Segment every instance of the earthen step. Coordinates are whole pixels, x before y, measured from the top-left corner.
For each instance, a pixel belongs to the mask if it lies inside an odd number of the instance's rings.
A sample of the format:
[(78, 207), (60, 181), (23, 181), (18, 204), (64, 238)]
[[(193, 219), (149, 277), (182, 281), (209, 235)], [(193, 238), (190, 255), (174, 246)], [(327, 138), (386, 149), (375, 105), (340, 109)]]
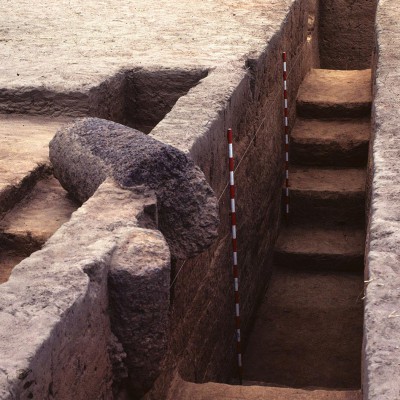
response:
[(7, 212), (3, 219), (0, 222), (0, 246), (15, 250), (22, 254), (28, 255), (32, 252), (39, 249), (47, 240), (64, 222), (68, 221), (73, 211), (77, 209), (79, 204), (72, 200), (54, 177), (50, 176), (45, 179), (40, 180), (26, 197), (11, 210)]
[(372, 100), (371, 87), (371, 70), (340, 70), (312, 69), (306, 77), (300, 87), (297, 99), (297, 111), (299, 116), (310, 118), (353, 118), (363, 116), (368, 116), (370, 113)]
[(260, 386), (238, 386), (215, 383), (198, 384), (186, 382), (182, 382), (176, 390), (168, 396), (168, 400), (239, 400), (325, 400), (361, 400), (361, 395), (360, 391), (341, 391), (319, 390), (307, 390)]
[(365, 234), (364, 229), (348, 229), (350, 228), (325, 229), (318, 227), (312, 227), (291, 226), (287, 227), (282, 227), (275, 248), (274, 259), (277, 264), (294, 268), (305, 269), (358, 271), (363, 269)]
[(369, 140), (370, 136), (370, 121), (368, 118), (352, 120), (326, 120), (304, 119), (298, 118), (293, 129), (291, 134), (290, 155), (292, 164), (307, 165), (330, 166), (364, 166), (367, 164)]
[(306, 224), (310, 224), (350, 226), (363, 226), (365, 218), (365, 191), (366, 173), (365, 169), (341, 169), (313, 167), (301, 167), (295, 166), (290, 168), (290, 218), (291, 222)]

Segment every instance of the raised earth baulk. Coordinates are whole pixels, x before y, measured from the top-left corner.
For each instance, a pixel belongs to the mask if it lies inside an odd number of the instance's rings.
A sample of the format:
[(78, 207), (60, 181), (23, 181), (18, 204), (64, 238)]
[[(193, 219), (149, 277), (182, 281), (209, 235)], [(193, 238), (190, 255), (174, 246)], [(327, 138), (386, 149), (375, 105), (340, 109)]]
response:
[[(85, 204), (73, 214), (72, 218), (57, 231), (40, 251), (34, 253), (15, 267), (9, 281), (0, 286), (0, 355), (0, 399), (48, 399), (49, 390), (56, 399), (112, 398), (112, 384), (126, 377), (126, 371), (115, 371), (115, 360), (126, 359), (131, 387), (142, 391), (147, 390), (160, 368), (160, 363), (166, 350), (169, 298), (170, 255), (166, 242), (159, 231), (140, 227), (140, 221), (147, 208), (155, 207), (154, 195), (145, 192), (137, 193), (121, 189), (114, 181), (107, 180)], [(107, 287), (108, 277), (114, 282), (123, 276), (125, 294), (122, 298), (114, 286)], [(116, 340), (111, 331), (109, 315), (111, 313), (112, 329), (123, 347), (115, 345)], [(134, 249), (138, 247), (142, 249), (140, 254)], [(118, 213), (114, 208), (118, 203)]]

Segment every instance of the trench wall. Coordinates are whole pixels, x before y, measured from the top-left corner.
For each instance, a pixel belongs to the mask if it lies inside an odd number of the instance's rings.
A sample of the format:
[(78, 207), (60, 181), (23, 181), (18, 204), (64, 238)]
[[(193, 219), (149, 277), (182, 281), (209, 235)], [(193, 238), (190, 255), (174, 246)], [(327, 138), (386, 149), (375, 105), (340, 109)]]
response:
[(398, 374), (400, 367), (400, 207), (399, 199), (400, 189), (400, 138), (399, 134), (400, 116), (400, 89), (398, 83), (400, 75), (400, 61), (396, 51), (400, 40), (400, 9), (397, 2), (380, 0), (378, 4), (375, 28), (373, 67), (374, 77), (373, 83), (374, 101), (372, 113), (373, 121), (373, 134), (371, 140), (369, 160), (368, 183), (369, 188), (367, 205), (368, 227), (366, 252), (364, 322), (363, 381), (363, 400), (391, 400), (400, 398), (400, 382)]
[[(122, 189), (113, 182), (107, 180), (85, 204), (74, 213), (70, 221), (62, 226), (49, 240), (42, 250), (36, 252), (15, 267), (9, 280), (0, 287), (0, 399), (112, 399), (125, 391), (125, 382), (128, 376), (127, 361), (129, 349), (122, 346), (113, 332), (125, 327), (123, 318), (129, 319), (129, 327), (134, 326), (130, 336), (130, 347), (134, 355), (136, 369), (129, 370), (130, 380), (144, 387), (155, 372), (165, 352), (168, 321), (170, 263), (170, 253), (165, 239), (157, 229), (140, 227), (146, 207), (156, 207), (156, 199), (151, 192), (137, 193)], [(129, 304), (120, 311), (119, 292), (112, 284), (123, 275), (124, 294), (123, 299)], [(134, 303), (134, 309), (128, 307)]]
[(76, 118), (90, 116), (106, 119), (132, 127), (147, 134), (172, 109), (178, 98), (184, 95), (202, 79), (208, 74), (208, 70), (203, 67), (196, 69), (177, 69), (159, 68), (149, 69), (137, 68), (120, 70), (109, 76), (105, 76), (100, 82), (84, 88), (78, 87), (74, 90), (66, 91), (64, 87), (58, 91), (42, 88), (23, 87), (18, 89), (0, 89), (0, 114), (20, 114), (36, 116), (41, 115), (56, 117), (60, 116)]
[(251, 325), (253, 313), (260, 297), (264, 293), (270, 277), (272, 252), (280, 221), (281, 192), (283, 173), (283, 150), (282, 69), (281, 54), (284, 49), (288, 54), (291, 113), (290, 120), (293, 124), (297, 90), (305, 74), (314, 63), (318, 65), (317, 42), (317, 31), (311, 43), (307, 41), (309, 15), (318, 12), (317, 2), (296, 1), (282, 18), (283, 22), (279, 30), (268, 42), (262, 52), (250, 56), (236, 65), (225, 65), (214, 70), (196, 87), (178, 101), (175, 107), (151, 133), (155, 138), (179, 148), (190, 155), (203, 171), (219, 199), (221, 221), (218, 241), (207, 251), (194, 259), (173, 261), (170, 347), (166, 364), (169, 370), (160, 378), (152, 395), (155, 400), (169, 383), (174, 366), (184, 379), (196, 382), (212, 381), (227, 381), (235, 375), (233, 280), (231, 272), (231, 244), (229, 218), (229, 194), (225, 187), (228, 181), (226, 129), (233, 127), (235, 162), (238, 167), (235, 177), (237, 193), (237, 204), (242, 328), (244, 341)]
[(320, 43), (320, 54), (321, 68), (332, 69), (365, 69), (371, 67), (371, 56), (373, 48), (374, 34), (374, 19), (377, 0), (320, 0), (320, 16), (319, 21)]

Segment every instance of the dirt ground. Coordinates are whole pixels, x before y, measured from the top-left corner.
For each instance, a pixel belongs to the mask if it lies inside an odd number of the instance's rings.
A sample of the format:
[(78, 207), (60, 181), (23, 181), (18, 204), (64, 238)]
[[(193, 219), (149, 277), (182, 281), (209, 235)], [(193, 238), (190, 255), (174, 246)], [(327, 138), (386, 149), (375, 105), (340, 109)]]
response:
[(360, 387), (361, 349), (363, 322), (362, 306), (363, 286), (362, 273), (357, 274), (330, 272), (310, 272), (281, 267), (277, 267), (266, 295), (256, 317), (256, 321), (244, 355), (244, 375), (246, 380), (293, 387), (315, 387), (356, 389)]
[(250, 2), (219, 0), (189, 1), (149, 0), (89, 0), (84, 2), (77, 0), (62, 0), (55, 2), (38, 0), (33, 8), (28, 0), (0, 2), (0, 56), (2, 60), (0, 71), (0, 88), (13, 88), (30, 87), (63, 89), (82, 88), (95, 84), (124, 67), (191, 67), (206, 66), (211, 67), (241, 59), (250, 52), (264, 47), (266, 34), (278, 28), (292, 0), (254, 0)]
[(40, 117), (32, 117), (9, 115), (0, 115), (0, 198), (4, 192), (8, 190), (10, 185), (19, 186), (23, 179), (35, 171), (40, 164), (48, 164), (48, 144), (58, 128), (68, 120), (60, 119)]
[(0, 284), (6, 282), (8, 279), (14, 266), (23, 260), (26, 256), (18, 253), (12, 250), (8, 250), (1, 248), (0, 251)]

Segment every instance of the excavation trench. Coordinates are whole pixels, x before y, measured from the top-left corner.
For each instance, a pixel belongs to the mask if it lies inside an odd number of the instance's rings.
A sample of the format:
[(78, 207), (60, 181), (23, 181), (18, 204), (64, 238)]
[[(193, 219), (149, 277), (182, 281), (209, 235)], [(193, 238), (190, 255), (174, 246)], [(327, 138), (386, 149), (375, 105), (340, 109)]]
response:
[[(366, 175), (371, 127), (371, 62), (374, 38), (375, 1), (333, 1), (297, 2), (277, 35), (269, 44), (265, 54), (246, 62), (249, 80), (237, 89), (225, 111), (227, 116), (219, 131), (229, 126), (234, 130), (235, 165), (240, 165), (235, 172), (240, 290), (241, 335), (243, 347), (243, 382), (252, 389), (241, 388), (240, 395), (250, 398), (261, 387), (289, 387), (295, 399), (299, 389), (319, 388), (334, 393), (332, 398), (360, 399), (363, 329)], [(194, 383), (215, 382), (237, 385), (239, 379), (235, 350), (234, 306), (231, 270), (229, 195), (223, 192), (227, 175), (218, 158), (226, 160), (226, 147), (222, 150), (214, 135), (211, 156), (213, 169), (204, 156), (205, 146), (192, 149), (192, 154), (201, 167), (219, 197), (222, 226), (220, 239), (210, 252), (193, 260), (178, 260), (173, 266), (174, 285), (172, 295), (171, 320), (172, 332), (170, 362), (175, 365), (183, 381)], [(287, 51), (290, 136), (290, 217), (285, 223), (282, 189), (284, 174), (284, 145), (282, 75), (282, 51)], [(186, 386), (182, 395), (177, 389), (170, 398), (186, 398), (218, 389), (211, 384)], [(235, 394), (234, 388), (224, 386), (219, 397), (224, 399), (224, 391)], [(278, 398), (292, 398), (280, 393), (273, 394)], [(258, 394), (268, 396), (261, 388)]]
[[(375, 7), (374, 2), (356, 2), (352, 5), (339, 1), (322, 1), (320, 5), (318, 25), (320, 68), (311, 70), (300, 86), (296, 103), (296, 118), (291, 130), (289, 175), (290, 183), (290, 214), (282, 223), (274, 254), (274, 270), (267, 290), (257, 310), (252, 330), (248, 337), (244, 360), (244, 379), (246, 383), (297, 388), (324, 388), (332, 390), (360, 389), (363, 330), (363, 311), (366, 175), (370, 133), (372, 36)], [(361, 20), (364, 27), (359, 33), (356, 28)], [(285, 211), (285, 200), (281, 207)]]
[[(226, 185), (226, 142), (220, 139), (228, 126), (233, 126), (235, 154), (241, 165), (237, 172), (237, 202), (242, 324), (244, 347), (244, 384), (295, 388), (360, 389), (363, 312), (363, 264), (365, 229), (365, 174), (370, 133), (371, 79), (371, 59), (375, 2), (357, 0), (349, 3), (340, 0), (296, 1), (278, 36), (274, 36), (263, 53), (247, 60), (245, 73), (232, 73), (229, 81), (223, 68), (208, 73), (206, 69), (187, 71), (123, 71), (86, 94), (73, 94), (64, 102), (53, 93), (35, 94), (36, 115), (26, 117), (32, 122), (38, 115), (67, 109), (67, 117), (90, 115), (108, 119), (139, 129), (188, 153), (202, 170), (219, 199), (221, 223), (219, 240), (208, 251), (188, 260), (172, 260), (172, 273), (169, 344), (163, 371), (152, 393), (154, 399), (164, 398), (175, 371), (187, 383), (218, 382), (237, 383), (234, 327), (228, 192), (223, 192)], [(24, 187), (15, 204), (5, 206), (0, 226), (1, 256), (0, 282), (6, 280), (13, 265), (39, 248), (79, 205), (70, 198), (49, 173), (42, 174)], [(282, 82), (278, 79), (282, 74), (281, 51), (288, 52), (291, 143), (290, 168), (291, 210), (288, 223), (283, 222), (281, 201), (283, 169)], [(2, 110), (8, 113), (23, 112), (31, 93), (24, 93), (13, 103), (17, 109)], [(170, 395), (173, 400), (196, 398), (190, 390), (203, 390), (190, 387), (185, 395)], [(190, 146), (185, 141), (194, 129), (198, 135)], [(360, 398), (358, 390), (345, 399)], [(229, 93), (221, 91), (223, 84), (233, 89)], [(234, 384), (225, 390), (236, 390)], [(278, 398), (292, 398), (287, 394)], [(215, 394), (208, 398), (219, 399)]]
[[(94, 116), (123, 124), (148, 134), (171, 110), (177, 101), (209, 73), (207, 69), (164, 69), (146, 70), (138, 68), (132, 70), (124, 70), (85, 93), (55, 93), (44, 90), (1, 91), (0, 96), (0, 116), (3, 152), (1, 165), (3, 185), (0, 192), (0, 284), (7, 281), (15, 265), (34, 252), (40, 249), (58, 228), (70, 219), (71, 214), (80, 206), (61, 186), (52, 174), (52, 168), (48, 161), (48, 142), (60, 127), (77, 117)], [(9, 165), (17, 165), (13, 170)], [(43, 115), (52, 114), (51, 118)]]

